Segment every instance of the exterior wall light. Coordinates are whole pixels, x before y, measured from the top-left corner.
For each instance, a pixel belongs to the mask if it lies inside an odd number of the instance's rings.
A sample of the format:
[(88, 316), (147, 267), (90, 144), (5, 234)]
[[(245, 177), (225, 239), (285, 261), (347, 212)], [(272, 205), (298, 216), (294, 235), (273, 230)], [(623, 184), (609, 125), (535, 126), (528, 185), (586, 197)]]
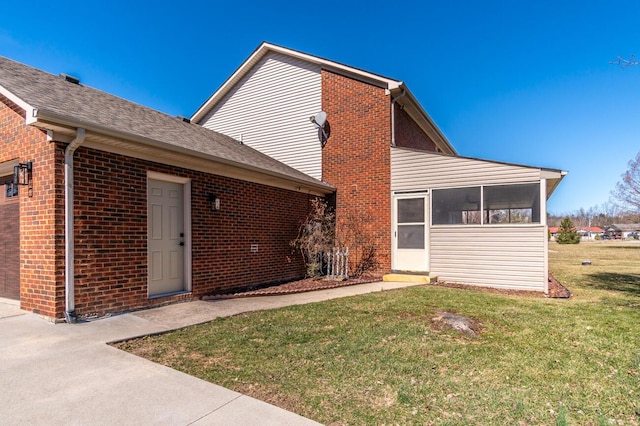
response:
[(211, 193), (208, 196), (208, 200), (211, 206), (211, 210), (214, 211), (216, 211), (220, 209), (220, 200), (215, 194)]
[(33, 197), (33, 184), (32, 175), (33, 165), (32, 161), (25, 163), (20, 163), (14, 167), (13, 181), (12, 190), (17, 194), (18, 186), (28, 186), (28, 193), (29, 197)]

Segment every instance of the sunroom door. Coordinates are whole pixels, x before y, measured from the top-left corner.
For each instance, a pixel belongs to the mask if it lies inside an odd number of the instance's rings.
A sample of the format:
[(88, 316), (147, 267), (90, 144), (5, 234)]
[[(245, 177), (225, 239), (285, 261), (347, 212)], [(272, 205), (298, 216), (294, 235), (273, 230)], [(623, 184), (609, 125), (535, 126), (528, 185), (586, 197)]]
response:
[(428, 193), (423, 193), (415, 194), (394, 194), (393, 211), (394, 227), (392, 269), (396, 271), (401, 271), (427, 273), (429, 268), (428, 249)]

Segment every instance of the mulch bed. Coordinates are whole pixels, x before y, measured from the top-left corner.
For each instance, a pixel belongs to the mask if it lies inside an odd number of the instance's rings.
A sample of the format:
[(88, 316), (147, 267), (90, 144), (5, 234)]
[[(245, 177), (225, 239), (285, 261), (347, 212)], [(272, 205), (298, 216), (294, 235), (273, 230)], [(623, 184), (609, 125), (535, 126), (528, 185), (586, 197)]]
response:
[(551, 274), (549, 274), (549, 290), (548, 295), (538, 291), (529, 291), (509, 289), (500, 289), (496, 288), (462, 284), (445, 282), (443, 281), (438, 281), (432, 284), (445, 287), (454, 288), (474, 290), (478, 290), (491, 293), (520, 296), (547, 298), (569, 298), (571, 295), (570, 291), (565, 287)]
[(571, 292), (554, 277), (553, 274), (549, 273), (549, 295), (546, 297), (555, 298), (571, 298)]
[[(368, 275), (362, 277), (343, 280), (334, 280), (323, 278), (314, 277), (259, 289), (229, 294), (203, 296), (201, 300), (216, 300), (249, 297), (279, 295), (291, 294), (356, 285), (373, 282), (382, 281), (382, 275)], [(551, 274), (549, 274), (549, 293), (545, 295), (544, 293), (531, 291), (497, 289), (488, 287), (483, 287), (438, 281), (429, 285), (435, 285), (453, 288), (479, 290), (493, 293), (514, 295), (555, 298), (569, 298), (571, 295), (570, 291), (565, 287)]]
[(381, 281), (382, 275), (368, 275), (357, 278), (352, 278), (340, 280), (336, 280), (319, 277), (314, 277), (259, 289), (246, 291), (230, 294), (203, 296), (201, 300), (215, 300), (236, 298), (262, 296), (279, 295), (298, 293), (349, 286), (373, 282)]

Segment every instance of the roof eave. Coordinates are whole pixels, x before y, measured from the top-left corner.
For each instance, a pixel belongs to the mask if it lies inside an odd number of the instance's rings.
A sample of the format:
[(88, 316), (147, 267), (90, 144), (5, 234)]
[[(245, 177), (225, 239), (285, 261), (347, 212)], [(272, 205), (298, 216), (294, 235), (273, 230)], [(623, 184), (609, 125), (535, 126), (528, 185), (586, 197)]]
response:
[(70, 117), (40, 108), (32, 108), (33, 114), (27, 114), (27, 124), (47, 130), (54, 130), (61, 127), (72, 130), (82, 128), (89, 132), (108, 137), (142, 144), (156, 148), (200, 158), (251, 172), (254, 172), (291, 182), (308, 189), (315, 195), (325, 195), (334, 192), (335, 188), (323, 182), (313, 182), (281, 174), (276, 172), (245, 164), (182, 147), (139, 135), (126, 132)]
[(569, 172), (563, 170), (549, 169), (541, 169), (541, 176), (547, 180), (547, 199), (549, 199), (558, 186), (562, 180)]
[(2, 85), (0, 85), (0, 94), (4, 96), (24, 110), (27, 111), (27, 116), (29, 115), (29, 111), (33, 110), (33, 106), (29, 104), (16, 95), (11, 91)]

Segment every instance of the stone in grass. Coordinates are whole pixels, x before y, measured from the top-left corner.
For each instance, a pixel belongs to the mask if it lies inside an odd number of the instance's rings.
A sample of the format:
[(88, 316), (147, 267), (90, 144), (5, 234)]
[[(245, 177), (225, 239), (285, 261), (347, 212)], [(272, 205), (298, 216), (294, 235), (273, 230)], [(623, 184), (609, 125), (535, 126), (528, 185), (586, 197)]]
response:
[(583, 266), (591, 266), (592, 264), (593, 263), (589, 260), (583, 260), (582, 263)]
[(479, 333), (480, 327), (476, 322), (468, 318), (450, 313), (446, 312), (438, 312), (438, 315), (431, 320), (436, 324), (444, 325), (455, 330), (474, 336), (475, 336)]

